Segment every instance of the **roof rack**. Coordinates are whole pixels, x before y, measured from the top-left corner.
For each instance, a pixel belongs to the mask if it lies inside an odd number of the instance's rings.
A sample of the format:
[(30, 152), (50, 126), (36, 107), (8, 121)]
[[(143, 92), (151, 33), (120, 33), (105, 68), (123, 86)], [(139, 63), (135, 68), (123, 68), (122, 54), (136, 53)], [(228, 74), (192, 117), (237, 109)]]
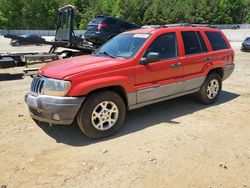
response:
[(178, 27), (205, 27), (216, 28), (218, 27), (207, 24), (194, 24), (184, 23), (180, 23), (178, 24), (174, 24), (158, 25), (147, 25), (140, 27), (143, 28), (152, 28), (156, 29), (161, 28)]

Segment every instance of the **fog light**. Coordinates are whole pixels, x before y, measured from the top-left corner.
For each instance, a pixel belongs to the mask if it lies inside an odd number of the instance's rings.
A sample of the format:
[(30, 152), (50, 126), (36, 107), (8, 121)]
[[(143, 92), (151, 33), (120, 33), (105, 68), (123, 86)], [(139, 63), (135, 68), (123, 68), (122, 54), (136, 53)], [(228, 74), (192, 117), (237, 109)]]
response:
[(60, 116), (56, 113), (52, 115), (52, 119), (58, 121), (60, 120)]

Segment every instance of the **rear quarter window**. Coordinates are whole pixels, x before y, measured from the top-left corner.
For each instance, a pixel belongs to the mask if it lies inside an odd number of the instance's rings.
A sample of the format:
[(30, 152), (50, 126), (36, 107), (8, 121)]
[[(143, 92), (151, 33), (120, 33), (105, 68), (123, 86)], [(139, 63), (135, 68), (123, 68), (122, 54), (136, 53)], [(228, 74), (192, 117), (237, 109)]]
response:
[(229, 48), (225, 40), (222, 36), (220, 32), (218, 32), (206, 31), (205, 33), (209, 40), (213, 50), (216, 51), (220, 50), (227, 49)]

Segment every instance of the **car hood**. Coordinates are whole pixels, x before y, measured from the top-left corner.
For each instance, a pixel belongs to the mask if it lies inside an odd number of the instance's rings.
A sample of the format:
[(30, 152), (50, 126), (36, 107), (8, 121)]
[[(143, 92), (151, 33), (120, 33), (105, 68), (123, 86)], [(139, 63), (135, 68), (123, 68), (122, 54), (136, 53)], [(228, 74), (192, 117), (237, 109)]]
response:
[(108, 57), (104, 57), (89, 55), (83, 55), (85, 56), (81, 56), (59, 60), (55, 61), (44, 66), (39, 70), (39, 74), (46, 77), (54, 78), (58, 79), (62, 79), (68, 76), (81, 72), (85, 72), (98, 69), (120, 64), (120, 63), (128, 61), (129, 60), (124, 59), (112, 58)]

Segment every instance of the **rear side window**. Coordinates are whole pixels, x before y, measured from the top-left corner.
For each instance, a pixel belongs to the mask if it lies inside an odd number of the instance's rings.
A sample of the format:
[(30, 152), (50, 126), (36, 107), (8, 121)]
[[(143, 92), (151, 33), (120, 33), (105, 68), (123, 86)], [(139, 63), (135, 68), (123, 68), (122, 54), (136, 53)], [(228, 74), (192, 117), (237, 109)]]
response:
[(188, 55), (196, 54), (200, 53), (207, 52), (207, 48), (205, 43), (200, 33), (201, 32), (191, 31), (185, 31), (181, 32), (184, 44), (185, 50), (185, 54)]
[(211, 44), (213, 50), (215, 51), (220, 50), (227, 49), (228, 47), (226, 43), (226, 42), (222, 36), (220, 32), (213, 32), (207, 31), (205, 32)]
[(116, 24), (118, 20), (111, 18), (107, 18), (102, 22), (109, 25), (115, 25)]
[(151, 52), (159, 53), (160, 57), (161, 60), (178, 57), (178, 47), (176, 38), (176, 34), (174, 33), (168, 33), (161, 35), (152, 42), (152, 43), (147, 50), (143, 57), (145, 57)]
[(132, 24), (126, 22), (122, 22), (121, 25), (121, 27), (127, 30), (133, 28)]

